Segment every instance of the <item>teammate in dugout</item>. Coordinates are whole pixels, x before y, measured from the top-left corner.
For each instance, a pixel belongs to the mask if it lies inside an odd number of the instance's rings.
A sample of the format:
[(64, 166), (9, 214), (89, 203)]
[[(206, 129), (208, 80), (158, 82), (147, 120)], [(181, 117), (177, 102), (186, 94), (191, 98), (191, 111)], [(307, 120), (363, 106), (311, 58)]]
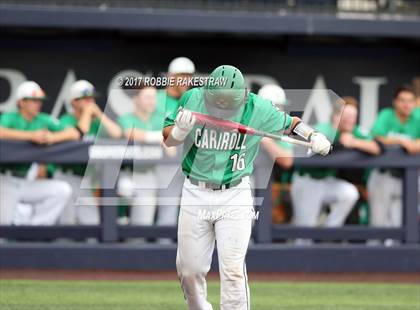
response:
[[(371, 131), (372, 136), (378, 141), (386, 145), (398, 145), (405, 149), (408, 154), (416, 154), (420, 153), (420, 107), (416, 107), (416, 101), (415, 94), (412, 88), (408, 86), (401, 86), (395, 91), (393, 102), (393, 108), (385, 108), (379, 114), (375, 122)], [(401, 172), (397, 170), (387, 169), (376, 169), (371, 174), (368, 183), (368, 187), (371, 225), (377, 227), (400, 227), (402, 224), (402, 185)]]
[[(239, 69), (229, 65), (224, 65), (215, 69), (209, 76), (215, 78), (226, 78), (226, 83), (221, 87), (205, 86), (187, 91), (180, 100), (178, 111), (166, 119), (163, 131), (165, 142), (168, 146), (178, 145), (184, 143), (184, 157), (182, 169), (186, 177), (183, 187), (178, 225), (178, 248), (176, 264), (179, 278), (189, 309), (206, 310), (213, 308), (207, 300), (206, 283), (205, 277), (210, 268), (212, 254), (217, 240), (219, 268), (221, 283), (221, 298), (220, 305), (222, 310), (249, 309), (250, 305), (245, 260), (251, 229), (253, 209), (253, 200), (250, 185), (249, 176), (253, 169), (253, 163), (259, 148), (261, 137), (220, 131), (195, 125), (195, 117), (192, 112), (198, 112), (234, 121), (272, 133), (284, 132), (297, 134), (310, 141), (312, 150), (326, 156), (330, 150), (331, 144), (324, 135), (316, 132), (302, 122), (299, 118), (291, 117), (278, 109), (269, 101), (247, 91), (243, 76)], [(229, 214), (234, 216), (208, 220), (200, 219), (199, 214), (204, 212), (208, 214)]]
[[(152, 164), (150, 165), (135, 165), (121, 174), (118, 184), (118, 193), (122, 196), (130, 199), (131, 206), (130, 213), (130, 223), (133, 225), (153, 225), (157, 203), (157, 191), (158, 185), (156, 169), (156, 165)], [(162, 135), (161, 131), (164, 118), (164, 109), (157, 106), (157, 89), (153, 86), (146, 86), (143, 84), (136, 89), (133, 98), (135, 108), (134, 112), (119, 117), (118, 122), (123, 131), (123, 134), (127, 139), (143, 143), (162, 143)]]
[[(279, 140), (275, 140), (270, 138), (264, 137), (261, 141), (262, 146), (281, 168), (286, 170), (291, 168), (293, 164), (293, 146), (289, 143)], [(277, 108), (283, 111), (287, 103), (286, 95), (284, 91), (280, 86), (273, 84), (267, 84), (262, 87), (258, 92), (258, 96), (271, 101)]]
[[(107, 116), (98, 106), (95, 98), (97, 94), (93, 85), (89, 82), (85, 80), (79, 80), (72, 84), (69, 91), (72, 109), (72, 113), (67, 113), (61, 116), (60, 121), (63, 126), (67, 128), (75, 128), (79, 133), (81, 139), (87, 138), (93, 139), (99, 136), (109, 136), (113, 138), (120, 138), (122, 134), (121, 130), (118, 125)], [(97, 200), (94, 194), (91, 170), (90, 172), (86, 164), (72, 165), (60, 166), (55, 173), (54, 178), (68, 182), (72, 186), (73, 192), (71, 199), (63, 211), (59, 223), (67, 225), (81, 224), (84, 225), (99, 225), (99, 212)]]
[[(0, 223), (6, 225), (12, 224), (17, 212), (18, 203), (30, 205), (32, 209), (25, 224), (32, 225), (51, 225), (56, 223), (61, 213), (71, 196), (72, 190), (68, 183), (58, 180), (48, 179), (49, 169), (45, 164), (35, 164), (29, 165), (2, 165), (0, 177), (0, 195), (1, 199), (0, 212)], [(41, 112), (42, 102), (46, 98), (44, 92), (36, 82), (26, 81), (19, 86), (16, 91), (18, 111), (5, 113), (0, 118), (0, 139), (6, 139), (28, 141), (41, 145), (48, 145), (66, 141), (79, 139), (79, 133), (73, 128), (64, 129), (60, 122)]]
[[(318, 223), (323, 205), (329, 205), (330, 211), (322, 226), (331, 227), (342, 226), (360, 196), (355, 185), (345, 180), (337, 177), (337, 169), (309, 168), (296, 170), (296, 172), (293, 177), (291, 188), (291, 195), (294, 215), (293, 220), (294, 225), (315, 227)], [(349, 97), (345, 97), (334, 103), (331, 123), (321, 123), (315, 126), (318, 131), (323, 133), (339, 147), (358, 150), (373, 155), (379, 155), (380, 151), (380, 146), (367, 134), (357, 125), (358, 109), (358, 104), (355, 98)], [(298, 239), (297, 244), (310, 244), (309, 240)]]
[[(162, 164), (156, 166), (157, 177), (160, 190), (158, 193), (158, 209), (156, 223), (158, 225), (163, 225), (176, 226), (183, 181), (184, 177), (178, 166), (180, 165)], [(175, 83), (173, 85), (169, 85), (163, 90), (158, 91), (157, 103), (160, 108), (163, 107), (165, 111), (165, 117), (173, 114), (178, 108), (178, 101), (189, 88), (188, 86), (181, 83), (177, 83), (177, 79), (191, 79), (195, 72), (195, 65), (188, 57), (177, 57), (170, 62), (167, 73), (169, 77), (174, 79)], [(181, 152), (180, 148), (171, 147), (167, 150), (171, 155), (175, 156), (177, 152)], [(169, 239), (159, 239), (159, 241), (168, 243)], [(163, 118), (160, 130), (163, 126), (164, 119)]]

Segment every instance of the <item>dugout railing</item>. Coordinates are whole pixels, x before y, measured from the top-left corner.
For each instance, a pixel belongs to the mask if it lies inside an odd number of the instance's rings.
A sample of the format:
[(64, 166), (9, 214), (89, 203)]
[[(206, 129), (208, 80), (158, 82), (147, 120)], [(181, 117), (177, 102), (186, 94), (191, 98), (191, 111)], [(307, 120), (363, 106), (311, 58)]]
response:
[[(253, 230), (254, 241), (258, 243), (270, 243), (279, 239), (307, 238), (331, 241), (338, 240), (396, 239), (408, 244), (418, 244), (420, 239), (418, 207), (418, 179), (420, 164), (420, 155), (407, 155), (400, 147), (390, 147), (380, 156), (374, 157), (355, 151), (338, 151), (325, 158), (314, 156), (310, 158), (295, 158), (295, 167), (331, 167), (343, 169), (366, 168), (380, 167), (401, 169), (403, 173), (403, 225), (399, 228), (376, 228), (359, 225), (350, 225), (338, 228), (298, 227), (285, 224), (273, 224), (271, 216), (271, 195), (269, 177), (273, 163), (263, 151), (256, 160), (254, 177), (256, 186), (255, 196), (263, 199), (259, 208), (259, 217)], [(102, 199), (116, 198), (115, 184), (122, 164), (132, 163), (132, 156), (137, 152), (136, 164), (149, 163), (170, 164), (179, 163), (180, 159), (168, 157), (155, 145), (127, 145), (127, 141), (103, 140), (95, 142), (70, 142), (47, 147), (36, 146), (30, 143), (11, 141), (0, 141), (0, 164), (18, 164), (36, 162), (44, 162), (60, 164), (89, 163), (100, 166), (102, 194)], [(156, 238), (163, 237), (176, 238), (176, 227), (168, 226), (141, 226), (119, 225), (117, 220), (118, 214), (117, 206), (107, 205), (101, 207), (101, 223), (97, 226), (76, 225), (72, 226), (0, 226), (0, 238), (29, 241), (43, 241), (64, 238), (79, 240), (93, 237), (104, 243), (114, 243), (122, 239), (134, 237)]]

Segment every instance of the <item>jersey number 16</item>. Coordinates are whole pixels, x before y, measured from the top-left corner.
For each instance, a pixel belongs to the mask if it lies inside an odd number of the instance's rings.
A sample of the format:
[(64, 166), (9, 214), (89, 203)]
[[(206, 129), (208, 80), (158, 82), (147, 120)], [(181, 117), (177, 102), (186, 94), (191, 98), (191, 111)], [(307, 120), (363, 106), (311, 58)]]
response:
[(240, 171), (245, 169), (245, 153), (241, 153), (243, 154), (233, 154), (230, 158), (232, 161), (233, 159), (232, 170), (233, 171), (235, 171), (239, 170)]

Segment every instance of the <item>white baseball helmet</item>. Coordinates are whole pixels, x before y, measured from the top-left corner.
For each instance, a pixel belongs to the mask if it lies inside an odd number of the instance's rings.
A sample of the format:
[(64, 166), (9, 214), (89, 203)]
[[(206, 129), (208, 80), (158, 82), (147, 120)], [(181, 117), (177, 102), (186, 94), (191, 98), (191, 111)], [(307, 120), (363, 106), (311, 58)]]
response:
[(45, 93), (37, 83), (33, 81), (25, 81), (17, 87), (16, 92), (16, 98), (17, 100), (28, 99), (33, 99), (42, 100), (46, 99), (46, 97)]
[(195, 66), (194, 64), (189, 58), (185, 57), (177, 57), (170, 62), (168, 69), (168, 73), (171, 74), (180, 74), (184, 73), (185, 74), (194, 74), (195, 72)]
[(97, 94), (93, 85), (89, 82), (85, 80), (79, 80), (72, 84), (70, 88), (70, 101), (86, 97), (93, 97), (97, 96)]
[(258, 95), (265, 99), (267, 99), (271, 101), (276, 105), (282, 106), (287, 104), (286, 94), (285, 94), (284, 90), (280, 86), (273, 84), (267, 84), (260, 88)]

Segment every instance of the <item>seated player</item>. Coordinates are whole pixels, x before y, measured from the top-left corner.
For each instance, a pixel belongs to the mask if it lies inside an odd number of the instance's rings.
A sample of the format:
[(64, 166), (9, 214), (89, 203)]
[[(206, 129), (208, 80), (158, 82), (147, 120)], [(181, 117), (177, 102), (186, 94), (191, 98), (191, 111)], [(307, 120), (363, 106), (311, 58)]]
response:
[[(1, 165), (1, 190), (0, 223), (4, 225), (12, 224), (18, 204), (23, 203), (32, 207), (31, 215), (26, 223), (20, 224), (37, 225), (51, 225), (56, 223), (62, 211), (69, 200), (72, 192), (70, 185), (64, 181), (48, 179), (48, 167), (44, 164), (34, 163), (30, 165), (23, 164), (17, 165)], [(48, 145), (71, 140), (76, 140), (80, 137), (76, 129), (66, 129), (56, 120), (41, 111), (42, 102), (45, 98), (45, 94), (38, 84), (32, 81), (23, 82), (17, 89), (16, 95), (18, 110), (14, 112), (4, 113), (0, 119), (0, 138), (13, 140), (28, 141), (41, 145)]]
[[(134, 165), (130, 171), (121, 175), (118, 187), (118, 194), (131, 198), (130, 221), (131, 225), (152, 225), (154, 221), (157, 203), (157, 184), (156, 165), (152, 164), (148, 165)], [(135, 109), (133, 113), (124, 115), (118, 118), (118, 122), (123, 131), (123, 135), (128, 139), (142, 143), (154, 143), (161, 144), (163, 137), (161, 132), (164, 116), (164, 109), (157, 109), (157, 91), (155, 87), (142, 85), (136, 91), (133, 99), (134, 101)]]
[[(420, 153), (420, 108), (416, 107), (415, 95), (413, 89), (408, 86), (401, 86), (395, 91), (393, 102), (393, 107), (383, 109), (378, 116), (371, 131), (372, 136), (385, 145), (398, 145), (405, 149), (408, 154), (416, 154)], [(370, 222), (372, 226), (379, 227), (400, 227), (402, 224), (402, 184), (401, 173), (399, 170), (387, 169), (377, 169), (372, 172), (368, 182), (368, 186), (370, 213)]]
[[(158, 197), (158, 209), (156, 221), (156, 225), (167, 225), (176, 226), (183, 181), (184, 177), (177, 164), (160, 164), (156, 166), (157, 180), (159, 186)], [(175, 83), (169, 85), (163, 90), (158, 90), (157, 104), (159, 108), (165, 107), (165, 116), (173, 113), (178, 107), (178, 101), (185, 92), (189, 89), (189, 85), (184, 83), (179, 83), (177, 79), (187, 80), (192, 77), (195, 72), (195, 65), (189, 58), (183, 57), (177, 57), (171, 61), (168, 67), (167, 75), (175, 80)], [(174, 146), (167, 149), (171, 154), (176, 155), (177, 150)], [(159, 239), (159, 241), (168, 243), (170, 239)], [(163, 121), (162, 126), (163, 129)]]
[[(357, 188), (349, 182), (336, 177), (337, 170), (333, 169), (311, 168), (301, 168), (294, 174), (291, 189), (291, 195), (294, 213), (293, 224), (300, 226), (309, 226), (313, 227), (318, 225), (323, 205), (329, 205), (330, 211), (323, 226), (330, 227), (334, 227), (343, 225), (348, 215), (359, 198), (359, 194)], [(333, 111), (331, 123), (322, 123), (316, 126), (316, 129), (343, 147), (349, 149), (354, 149), (374, 155), (380, 154), (380, 148), (378, 144), (370, 139), (357, 125), (358, 105), (356, 99), (349, 97), (345, 97), (335, 103)]]
[[(72, 113), (66, 113), (60, 118), (60, 122), (67, 128), (74, 128), (79, 132), (82, 139), (87, 137), (93, 139), (99, 135), (108, 136), (115, 138), (121, 138), (121, 130), (118, 125), (107, 116), (98, 106), (95, 99), (96, 94), (94, 86), (89, 82), (85, 80), (78, 80), (70, 88), (70, 98), (72, 109)], [(92, 184), (92, 171), (88, 171), (86, 164), (77, 164), (71, 165), (61, 166), (55, 174), (55, 178), (63, 180), (67, 182), (72, 186), (73, 192), (72, 198), (66, 206), (60, 218), (60, 223), (68, 225), (76, 224), (91, 225), (95, 225), (99, 224), (99, 211)]]

